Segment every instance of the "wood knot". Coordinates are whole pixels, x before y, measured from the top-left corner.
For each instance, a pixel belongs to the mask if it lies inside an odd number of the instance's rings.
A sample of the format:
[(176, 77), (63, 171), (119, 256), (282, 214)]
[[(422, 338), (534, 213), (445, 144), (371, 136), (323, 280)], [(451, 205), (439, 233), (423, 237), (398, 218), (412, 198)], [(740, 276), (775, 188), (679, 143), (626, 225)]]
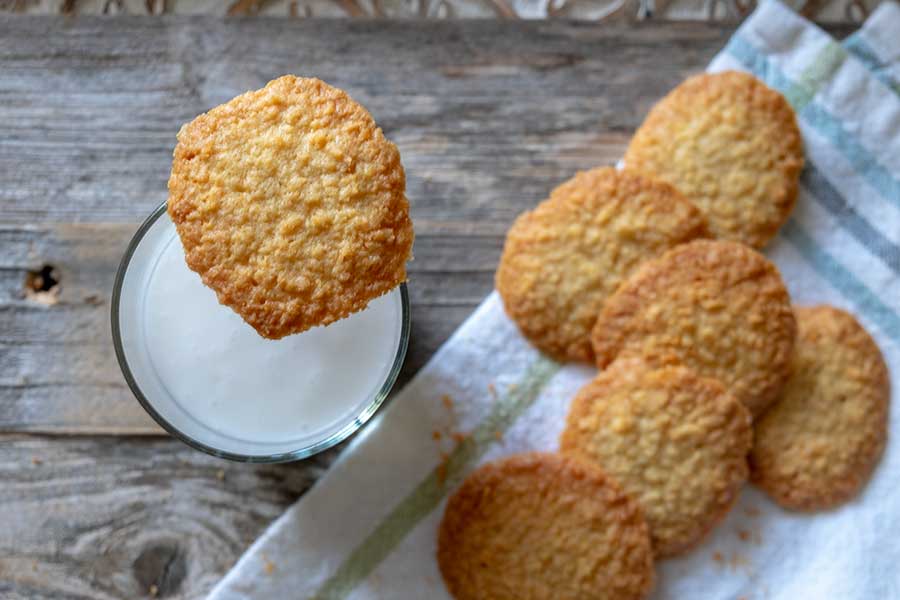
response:
[(60, 275), (58, 270), (53, 266), (45, 263), (42, 267), (36, 270), (30, 270), (26, 272), (24, 284), (24, 292), (26, 299), (48, 306), (55, 305), (58, 301), (60, 289)]
[(177, 592), (186, 575), (186, 559), (184, 554), (176, 543), (159, 543), (150, 546), (143, 550), (133, 564), (134, 575), (142, 589), (146, 590), (152, 597), (164, 598)]

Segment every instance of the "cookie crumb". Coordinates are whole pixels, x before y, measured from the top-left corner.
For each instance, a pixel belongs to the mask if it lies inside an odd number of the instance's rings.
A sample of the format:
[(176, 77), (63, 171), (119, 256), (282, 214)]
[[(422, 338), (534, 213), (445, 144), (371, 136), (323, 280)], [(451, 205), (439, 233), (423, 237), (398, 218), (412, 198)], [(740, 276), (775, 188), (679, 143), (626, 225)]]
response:
[(725, 559), (721, 552), (715, 551), (712, 556), (714, 561), (719, 564), (724, 564), (725, 560)]
[(494, 436), (498, 442), (503, 440), (503, 432), (500, 430), (495, 430), (494, 432)]
[(440, 462), (435, 470), (438, 483), (442, 486), (446, 483), (447, 473), (448, 471), (449, 455), (448, 453), (442, 451), (440, 454)]
[(442, 439), (443, 435), (442, 435), (441, 431), (440, 431), (436, 429), (432, 431), (432, 439), (437, 442), (438, 442)]
[(761, 513), (759, 509), (755, 507), (749, 506), (744, 509), (744, 513), (748, 516), (754, 518), (759, 517)]
[(265, 553), (261, 553), (260, 555), (263, 562), (263, 569), (266, 574), (269, 575), (273, 574), (276, 569), (275, 564), (269, 560)]
[(32, 457), (31, 461), (33, 465), (38, 466), (42, 465), (44, 461), (40, 458), (35, 456), (36, 457)]
[(454, 411), (454, 402), (452, 398), (448, 394), (444, 394), (441, 398), (441, 400), (445, 408), (449, 411)]
[(148, 592), (150, 596), (154, 598), (158, 596), (158, 586), (154, 584), (149, 587), (149, 588)]
[(468, 435), (458, 432), (452, 432), (451, 435), (452, 438), (456, 444), (460, 444), (462, 443), (467, 439)]

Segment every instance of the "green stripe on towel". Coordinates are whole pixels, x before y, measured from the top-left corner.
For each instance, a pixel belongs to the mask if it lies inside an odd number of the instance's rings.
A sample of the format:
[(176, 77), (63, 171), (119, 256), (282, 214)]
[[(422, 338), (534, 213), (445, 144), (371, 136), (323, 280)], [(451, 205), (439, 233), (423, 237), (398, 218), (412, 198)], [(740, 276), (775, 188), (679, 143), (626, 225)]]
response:
[(542, 356), (530, 366), (518, 384), (510, 389), (505, 396), (496, 401), (491, 411), (471, 433), (455, 449), (444, 463), (438, 466), (406, 496), (394, 508), (350, 554), (313, 597), (322, 600), (339, 600), (350, 594), (356, 586), (377, 568), (419, 522), (434, 510), (474, 466), (477, 461), (510, 425), (533, 404), (551, 377), (560, 369), (560, 365)]

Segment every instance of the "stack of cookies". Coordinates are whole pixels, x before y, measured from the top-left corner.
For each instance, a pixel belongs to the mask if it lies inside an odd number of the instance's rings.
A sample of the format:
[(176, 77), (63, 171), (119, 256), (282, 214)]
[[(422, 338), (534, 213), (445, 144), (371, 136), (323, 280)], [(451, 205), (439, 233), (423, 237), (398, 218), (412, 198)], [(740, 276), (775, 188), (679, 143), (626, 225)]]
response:
[(748, 477), (784, 507), (800, 510), (829, 509), (858, 493), (872, 472), (885, 445), (889, 391), (887, 368), (874, 341), (852, 315), (831, 306), (794, 307), (777, 268), (759, 252), (787, 220), (796, 201), (803, 160), (802, 140), (792, 108), (781, 95), (744, 72), (692, 76), (656, 105), (631, 141), (621, 170), (605, 167), (579, 174), (555, 189), (547, 200), (518, 218), (509, 231), (495, 281), (507, 312), (534, 346), (558, 360), (594, 363), (601, 372), (573, 398), (558, 452), (518, 455), (478, 468), (449, 500), (439, 533), (438, 561), (449, 591), (457, 598), (643, 598), (651, 591), (654, 579), (653, 561), (689, 551), (728, 513)]

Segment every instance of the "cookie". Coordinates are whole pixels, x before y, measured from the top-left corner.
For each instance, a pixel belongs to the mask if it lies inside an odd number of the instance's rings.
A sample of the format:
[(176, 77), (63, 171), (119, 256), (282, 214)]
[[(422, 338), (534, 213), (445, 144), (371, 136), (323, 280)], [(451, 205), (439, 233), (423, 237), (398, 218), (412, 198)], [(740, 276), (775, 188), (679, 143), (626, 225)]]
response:
[(719, 238), (742, 242), (760, 249), (774, 236), (793, 210), (797, 198), (799, 176), (804, 163), (802, 139), (793, 110), (783, 96), (749, 74), (732, 71), (722, 73), (697, 75), (686, 80), (654, 106), (630, 143), (624, 158), (626, 166), (672, 183), (706, 215), (712, 233)]
[(655, 369), (644, 366), (640, 361), (615, 362), (579, 391), (572, 403), (560, 441), (561, 451), (565, 454), (595, 462), (639, 504), (649, 526), (654, 552), (657, 557), (669, 557), (688, 550), (707, 534), (729, 511), (748, 476), (747, 456), (752, 442), (751, 416), (745, 407), (716, 380), (699, 377), (685, 367), (671, 366)]
[(619, 600), (643, 598), (651, 591), (654, 578), (651, 547), (646, 524), (636, 503), (628, 497), (594, 465), (556, 454), (531, 453), (515, 456), (483, 466), (471, 474), (449, 500), (440, 526), (437, 556), (440, 569), (449, 591), (457, 600), (511, 599), (523, 600), (566, 599)]
[(756, 417), (776, 399), (788, 376), (796, 329), (796, 325), (789, 297), (776, 267), (758, 252), (740, 243), (714, 240), (698, 240), (674, 248), (658, 258), (647, 262), (628, 278), (604, 304), (593, 330), (592, 339), (598, 367), (604, 368), (619, 356), (639, 356), (652, 365), (683, 364), (701, 376), (720, 380)]
[(886, 443), (889, 394), (889, 377), (887, 367), (875, 342), (852, 315), (831, 306), (797, 308), (798, 339), (793, 359), (793, 373), (785, 386), (780, 399), (755, 425), (755, 442), (751, 457), (751, 479), (783, 507), (808, 511), (831, 508), (852, 498), (868, 480), (878, 462)]
[(631, 271), (647, 258), (656, 256), (675, 245), (707, 234), (705, 221), (699, 211), (670, 185), (611, 168), (599, 168), (581, 173), (553, 190), (549, 199), (519, 217), (508, 232), (501, 260), (496, 275), (496, 286), (503, 300), (505, 309), (523, 333), (535, 346), (556, 359), (591, 362), (593, 357), (590, 341), (590, 332), (603, 301)]
[(414, 237), (398, 148), (385, 138), (369, 113), (342, 91), (317, 80), (284, 76), (200, 115), (179, 131), (169, 183), (168, 211), (182, 241), (188, 266), (216, 293), (220, 302), (232, 308), (264, 337), (274, 339), (336, 321), (366, 307), (370, 301), (403, 283)]

